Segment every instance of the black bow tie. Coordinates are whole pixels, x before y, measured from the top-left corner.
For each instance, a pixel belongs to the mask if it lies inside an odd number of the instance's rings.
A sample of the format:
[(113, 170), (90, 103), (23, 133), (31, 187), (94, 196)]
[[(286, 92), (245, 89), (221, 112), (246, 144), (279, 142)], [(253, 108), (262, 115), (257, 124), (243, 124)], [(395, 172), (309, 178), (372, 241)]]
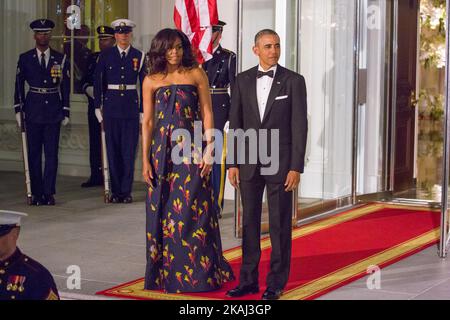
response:
[(274, 76), (274, 72), (275, 71), (271, 70), (267, 72), (259, 71), (257, 73), (257, 78), (259, 79), (265, 76), (270, 76), (268, 77), (273, 78)]

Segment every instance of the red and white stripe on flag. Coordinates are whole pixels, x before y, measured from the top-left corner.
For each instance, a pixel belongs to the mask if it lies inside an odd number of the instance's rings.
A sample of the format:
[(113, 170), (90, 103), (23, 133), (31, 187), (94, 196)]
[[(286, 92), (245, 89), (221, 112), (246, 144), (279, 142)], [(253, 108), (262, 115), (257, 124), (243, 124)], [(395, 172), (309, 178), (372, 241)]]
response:
[(212, 58), (212, 26), (218, 24), (218, 19), (217, 0), (176, 0), (175, 6), (174, 17), (175, 26), (187, 35), (197, 55), (200, 64)]

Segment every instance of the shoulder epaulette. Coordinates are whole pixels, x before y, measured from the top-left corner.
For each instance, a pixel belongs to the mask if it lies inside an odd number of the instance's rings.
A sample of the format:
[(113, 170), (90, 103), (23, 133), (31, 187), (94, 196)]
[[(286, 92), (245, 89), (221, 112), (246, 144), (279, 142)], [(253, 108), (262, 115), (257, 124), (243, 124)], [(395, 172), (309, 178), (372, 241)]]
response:
[(223, 51), (233, 55), (234, 55), (236, 54), (232, 51), (224, 48), (222, 48)]

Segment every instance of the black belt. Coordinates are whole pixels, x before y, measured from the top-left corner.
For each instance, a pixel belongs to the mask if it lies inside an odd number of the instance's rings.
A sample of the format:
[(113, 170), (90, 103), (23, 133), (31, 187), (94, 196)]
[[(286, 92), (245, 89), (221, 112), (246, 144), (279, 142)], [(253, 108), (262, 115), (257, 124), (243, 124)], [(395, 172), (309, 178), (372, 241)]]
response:
[(30, 92), (40, 94), (52, 94), (59, 93), (60, 91), (58, 87), (54, 88), (46, 88), (30, 87)]

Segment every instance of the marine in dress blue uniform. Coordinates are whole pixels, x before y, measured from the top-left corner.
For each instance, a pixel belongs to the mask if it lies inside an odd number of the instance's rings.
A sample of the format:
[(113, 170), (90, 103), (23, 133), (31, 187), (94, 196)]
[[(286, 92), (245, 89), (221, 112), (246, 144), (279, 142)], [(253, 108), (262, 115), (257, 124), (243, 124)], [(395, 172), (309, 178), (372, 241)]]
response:
[[(228, 120), (231, 103), (230, 92), (233, 87), (237, 72), (236, 61), (236, 53), (223, 48), (220, 44), (223, 28), (227, 24), (219, 20), (218, 24), (213, 27), (213, 48), (214, 46), (213, 58), (204, 63), (202, 67), (208, 75), (212, 100), (214, 119), (214, 123), (215, 129), (220, 130), (224, 135), (224, 127)], [(224, 201), (224, 194), (226, 174), (225, 149), (226, 145), (225, 141), (216, 140), (215, 147), (215, 152), (222, 155), (222, 163), (216, 163), (213, 165), (211, 177), (214, 195), (214, 206), (221, 217)]]
[(23, 254), (17, 246), (17, 241), (20, 230), (20, 219), (27, 215), (21, 213), (4, 211), (0, 211), (0, 301), (15, 300), (59, 300), (59, 294), (54, 279), (48, 270), (38, 262)]
[[(84, 188), (99, 186), (103, 185), (102, 160), (101, 147), (101, 126), (97, 119), (95, 114), (94, 91), (93, 87), (94, 85), (94, 74), (100, 54), (101, 52), (96, 52), (91, 55), (89, 63), (88, 70), (84, 79), (82, 88), (88, 99), (88, 123), (89, 129), (90, 157), (90, 166), (91, 174), (89, 179), (80, 186)], [(114, 46), (115, 42), (114, 35), (114, 29), (108, 26), (99, 26), (97, 30), (99, 41), (101, 51), (106, 50)]]
[[(115, 29), (116, 46), (101, 53), (95, 72), (94, 81), (94, 90), (96, 113), (98, 119), (104, 121), (104, 125), (111, 182), (111, 203), (129, 203), (133, 201), (131, 193), (134, 176), (134, 166), (139, 134), (139, 124), (143, 113), (141, 95), (137, 88), (138, 81), (141, 89), (146, 72), (144, 67), (145, 53), (131, 46), (131, 37), (135, 23), (126, 19), (120, 19), (113, 22), (111, 26)], [(103, 112), (100, 116), (99, 112), (100, 108)]]
[[(30, 27), (35, 33), (36, 48), (21, 54), (18, 63), (15, 90), (15, 109), (16, 115), (23, 111), (25, 120), (28, 143), (28, 155), (32, 195), (33, 193), (32, 205), (55, 205), (56, 181), (58, 162), (58, 153), (61, 124), (65, 125), (69, 124), (70, 110), (70, 68), (66, 56), (50, 48), (49, 43), (51, 36), (51, 31), (55, 25), (51, 20), (42, 19), (31, 22)], [(45, 156), (45, 165), (44, 174), (42, 174), (42, 149)], [(28, 84), (29, 91), (25, 94), (25, 84)]]

